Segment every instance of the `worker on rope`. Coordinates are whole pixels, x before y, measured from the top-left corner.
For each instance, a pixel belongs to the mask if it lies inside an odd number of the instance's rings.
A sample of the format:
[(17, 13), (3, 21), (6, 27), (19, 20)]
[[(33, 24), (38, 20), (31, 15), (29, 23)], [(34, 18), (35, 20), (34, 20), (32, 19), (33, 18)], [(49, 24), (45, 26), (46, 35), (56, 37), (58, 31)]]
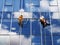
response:
[(23, 22), (22, 24), (23, 20), (23, 15), (20, 15), (18, 19), (18, 23), (22, 28), (23, 26)]
[(41, 25), (42, 23), (43, 28), (49, 25), (50, 25), (46, 19), (45, 20), (44, 16), (41, 16), (40, 19)]

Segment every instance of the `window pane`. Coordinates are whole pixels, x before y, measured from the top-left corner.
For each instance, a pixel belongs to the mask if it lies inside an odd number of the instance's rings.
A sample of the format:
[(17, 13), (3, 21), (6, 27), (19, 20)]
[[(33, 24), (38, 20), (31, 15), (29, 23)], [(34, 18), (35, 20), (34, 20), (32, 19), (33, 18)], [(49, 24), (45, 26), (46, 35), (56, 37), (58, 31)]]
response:
[(14, 11), (19, 11), (20, 9), (20, 0), (14, 0), (13, 5)]
[(14, 0), (5, 0), (6, 2), (5, 1), (6, 5), (12, 5), (12, 1)]
[(25, 0), (25, 4), (24, 8), (26, 12), (30, 12), (30, 5), (29, 7), (30, 3), (30, 0)]
[(11, 6), (5, 6), (4, 11), (7, 12), (12, 12), (13, 11), (13, 7)]
[(2, 17), (2, 13), (0, 11), (0, 20)]
[(4, 12), (3, 15), (3, 19), (11, 19), (12, 14), (10, 13), (12, 12)]
[(10, 41), (9, 43), (10, 39), (9, 41), (9, 36), (0, 36), (0, 45), (10, 45)]
[(4, 1), (2, 0), (0, 0), (0, 11), (2, 11), (3, 7), (3, 5)]
[(28, 20), (29, 21), (25, 21), (23, 22), (23, 26), (22, 30), (21, 30), (23, 35), (30, 35), (30, 21)]
[(11, 36), (10, 37), (10, 45), (20, 45), (20, 40), (19, 36), (15, 35)]
[(32, 0), (30, 4), (31, 5), (30, 8), (32, 12), (40, 12), (40, 8), (39, 10), (40, 6), (40, 0)]
[(0, 34), (4, 34), (8, 35), (10, 30), (10, 22), (4, 22), (4, 21), (3, 19), (2, 26), (0, 32)]
[(17, 33), (18, 35), (20, 31), (20, 27), (17, 20), (15, 23), (13, 20), (12, 24), (11, 31)]
[[(40, 35), (41, 34), (40, 29), (40, 25), (38, 21), (34, 21), (33, 23), (32, 21), (32, 35)], [(37, 28), (38, 28), (38, 29), (37, 30)]]

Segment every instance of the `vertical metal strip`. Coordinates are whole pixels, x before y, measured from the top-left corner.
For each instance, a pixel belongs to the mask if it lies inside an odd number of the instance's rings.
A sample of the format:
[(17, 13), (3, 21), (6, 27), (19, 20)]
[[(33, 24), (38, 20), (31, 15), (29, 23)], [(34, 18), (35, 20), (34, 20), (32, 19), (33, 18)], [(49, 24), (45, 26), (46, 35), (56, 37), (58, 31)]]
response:
[[(51, 35), (52, 45), (53, 45), (53, 35), (52, 31), (52, 27), (50, 24), (51, 31)], [(51, 24), (51, 19), (52, 21), (50, 13), (49, 11), (50, 23)]]
[[(45, 35), (45, 45), (46, 45), (46, 38), (47, 34), (46, 36), (46, 30), (44, 30), (45, 32), (44, 31)], [(46, 16), (46, 11), (45, 14)]]
[[(10, 27), (10, 31), (11, 33), (12, 25), (12, 16), (14, 11), (13, 10), (14, 10), (13, 7), (13, 1), (15, 0), (12, 0), (12, 11), (11, 13), (10, 11), (11, 15), (11, 20)], [(11, 35), (9, 33), (10, 37), (11, 40)], [(10, 39), (10, 45), (11, 45), (11, 41)]]
[(3, 6), (2, 11), (1, 22), (1, 29), (2, 31), (2, 26), (3, 18), (4, 8), (5, 0), (3, 0)]
[[(31, 45), (32, 45), (32, 23), (30, 18), (30, 31), (31, 41)], [(32, 12), (31, 8), (33, 7), (30, 7), (30, 13), (32, 13)], [(28, 0), (30, 1), (30, 5), (32, 0)]]
[[(40, 34), (41, 38), (41, 45), (43, 45), (43, 43), (42, 32), (43, 29), (40, 22), (40, 30), (41, 36)], [(41, 9), (40, 11), (40, 18), (41, 16)]]
[[(20, 41), (19, 39), (20, 45), (21, 45), (21, 39), (22, 27), (20, 27), (19, 30), (20, 36), (19, 34)], [(23, 1), (21, 0), (20, 1), (21, 7), (20, 11), (21, 10), (23, 5)], [(22, 12), (21, 13), (22, 15)]]

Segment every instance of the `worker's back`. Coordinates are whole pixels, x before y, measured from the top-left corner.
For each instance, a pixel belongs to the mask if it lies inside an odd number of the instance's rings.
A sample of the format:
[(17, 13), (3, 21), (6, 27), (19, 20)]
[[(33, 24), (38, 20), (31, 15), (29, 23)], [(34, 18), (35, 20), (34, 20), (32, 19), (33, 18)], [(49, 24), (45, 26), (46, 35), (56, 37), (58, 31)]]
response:
[(20, 15), (18, 19), (18, 23), (21, 27), (22, 26), (23, 16), (24, 15)]
[(18, 20), (21, 21), (23, 20), (23, 15), (19, 16)]

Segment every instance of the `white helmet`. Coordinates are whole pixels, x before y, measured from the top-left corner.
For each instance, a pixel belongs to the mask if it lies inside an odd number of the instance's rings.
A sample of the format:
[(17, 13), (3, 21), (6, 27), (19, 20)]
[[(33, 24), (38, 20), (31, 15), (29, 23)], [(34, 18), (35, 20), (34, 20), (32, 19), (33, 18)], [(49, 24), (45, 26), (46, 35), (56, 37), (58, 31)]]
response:
[(41, 16), (40, 19), (43, 19), (44, 17), (45, 16)]

